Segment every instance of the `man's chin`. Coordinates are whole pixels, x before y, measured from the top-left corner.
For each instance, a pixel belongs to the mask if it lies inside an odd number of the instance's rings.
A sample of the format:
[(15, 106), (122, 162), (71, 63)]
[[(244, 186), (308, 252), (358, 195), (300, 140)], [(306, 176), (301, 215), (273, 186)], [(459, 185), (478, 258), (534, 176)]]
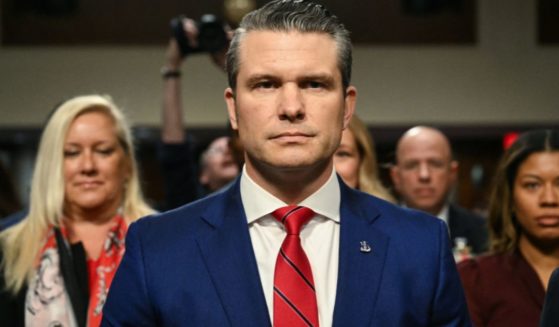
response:
[(246, 164), (252, 166), (256, 169), (262, 169), (267, 170), (271, 169), (280, 172), (297, 172), (318, 171), (322, 171), (324, 167), (328, 166), (329, 163), (332, 163), (331, 158), (324, 159), (320, 156), (310, 154), (308, 149), (305, 151), (283, 151), (280, 153), (267, 153), (267, 155), (262, 155), (258, 157), (253, 157), (247, 156), (247, 160)]
[(304, 157), (301, 153), (296, 153), (292, 154), (288, 154), (280, 156), (268, 158), (270, 159), (264, 161), (266, 164), (275, 168), (293, 170), (309, 168), (316, 164), (318, 160), (315, 158)]
[(309, 163), (299, 162), (294, 163), (292, 162), (289, 162), (285, 163), (278, 163), (274, 164), (274, 168), (284, 171), (297, 171), (306, 170), (313, 166), (308, 164)]

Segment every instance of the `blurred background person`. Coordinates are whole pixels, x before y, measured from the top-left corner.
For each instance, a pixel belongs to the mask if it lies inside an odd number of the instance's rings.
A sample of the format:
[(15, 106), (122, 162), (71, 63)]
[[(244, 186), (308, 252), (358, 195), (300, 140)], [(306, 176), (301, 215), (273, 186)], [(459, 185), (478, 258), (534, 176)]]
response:
[(19, 198), (11, 175), (4, 165), (0, 159), (0, 226), (3, 219), (10, 215), (15, 213), (22, 209), (22, 204)]
[(453, 157), (450, 143), (445, 135), (440, 131), (434, 128), (425, 126), (416, 126), (406, 131), (399, 139), (396, 149), (395, 163), (391, 169), (391, 176), (395, 190), (403, 206), (426, 212), (438, 217), (446, 222), (449, 228), (451, 240), (455, 243), (455, 250), (467, 252), (460, 255), (468, 257), (470, 249), (475, 255), (484, 252), (487, 248), (487, 228), (485, 219), (450, 202), (450, 194), (457, 178), (458, 162)]
[(489, 220), (491, 253), (461, 262), (458, 266), (462, 278), (473, 323), (477, 326), (538, 326), (548, 281), (554, 269), (559, 267), (559, 130), (538, 130), (524, 133), (505, 152), (498, 166), (492, 188), (489, 209)]
[(202, 154), (200, 160), (200, 169), (199, 180), (202, 185), (212, 192), (220, 189), (231, 182), (239, 173), (239, 167), (232, 153), (231, 144), (232, 140), (231, 137), (223, 136), (213, 140), (207, 148)]
[[(163, 93), (161, 143), (159, 150), (159, 156), (165, 192), (165, 209), (171, 209), (195, 200), (217, 190), (231, 182), (240, 173), (240, 165), (239, 158), (243, 157), (242, 150), (235, 146), (238, 142), (228, 136), (219, 137), (211, 142), (203, 152), (198, 163), (196, 159), (196, 144), (185, 131), (183, 123), (181, 88), (181, 66), (192, 53), (202, 51), (197, 49), (199, 30), (194, 21), (188, 18), (182, 18), (176, 22), (175, 35), (169, 42), (166, 52), (166, 58), (165, 63), (161, 71), (163, 80)], [(225, 54), (229, 43), (224, 43), (218, 50), (209, 53), (214, 63), (223, 71), (225, 63)], [(186, 49), (180, 47), (178, 42), (187, 44)], [(235, 154), (235, 151), (241, 151), (241, 154)], [(225, 25), (224, 33), (228, 31)]]
[(61, 104), (54, 112), (46, 125), (41, 138), (32, 180), (29, 213), (21, 222), (0, 233), (0, 292), (0, 321), (7, 326), (99, 326), (101, 317), (101, 310), (114, 274), (124, 252), (124, 237), (129, 223), (153, 211), (142, 196), (130, 128), (122, 113), (109, 98), (96, 95), (75, 97)]
[(394, 198), (384, 186), (379, 178), (379, 169), (373, 140), (365, 124), (354, 114), (349, 124), (348, 128), (343, 131), (340, 145), (334, 155), (334, 162), (336, 171), (347, 185), (391, 202), (395, 202)]

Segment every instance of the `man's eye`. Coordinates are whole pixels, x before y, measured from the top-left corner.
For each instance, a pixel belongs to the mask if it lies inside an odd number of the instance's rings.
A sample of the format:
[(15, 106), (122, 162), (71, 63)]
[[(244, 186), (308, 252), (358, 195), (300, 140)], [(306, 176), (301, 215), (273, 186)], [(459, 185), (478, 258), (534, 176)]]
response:
[(434, 161), (429, 161), (429, 166), (432, 168), (436, 169), (440, 169), (445, 168), (445, 162), (441, 161), (433, 160)]
[(410, 163), (406, 163), (403, 165), (403, 169), (406, 170), (414, 170), (418, 168), (419, 167), (418, 163), (412, 162)]
[(269, 89), (274, 87), (274, 83), (271, 81), (262, 81), (255, 84), (255, 88), (268, 89)]
[(315, 89), (318, 88), (325, 88), (325, 84), (321, 82), (317, 81), (307, 81), (304, 85), (305, 88)]

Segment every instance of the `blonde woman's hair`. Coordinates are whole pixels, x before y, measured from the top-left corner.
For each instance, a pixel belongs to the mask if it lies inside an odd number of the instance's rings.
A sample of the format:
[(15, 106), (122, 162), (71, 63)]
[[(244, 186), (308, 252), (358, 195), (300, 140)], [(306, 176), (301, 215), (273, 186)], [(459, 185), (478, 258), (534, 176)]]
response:
[(385, 187), (380, 180), (378, 172), (379, 168), (375, 152), (375, 146), (372, 137), (364, 123), (360, 120), (358, 116), (354, 114), (349, 124), (348, 128), (352, 133), (355, 139), (360, 158), (359, 171), (359, 178), (357, 188), (362, 191), (394, 203), (395, 199)]
[(519, 238), (523, 231), (514, 214), (514, 207), (513, 192), (514, 184), (519, 168), (522, 164), (531, 154), (545, 152), (555, 152), (559, 151), (559, 130), (541, 129), (526, 132), (520, 135), (517, 139), (504, 153), (497, 167), (490, 194), (490, 201), (488, 211), (488, 218), (490, 237), (490, 249), (496, 253), (509, 252), (517, 249)]
[(42, 133), (32, 179), (29, 212), (26, 218), (20, 223), (0, 233), (0, 245), (3, 256), (2, 266), (7, 289), (13, 293), (17, 293), (34, 274), (37, 257), (44, 243), (47, 232), (50, 226), (62, 226), (64, 199), (64, 177), (63, 173), (64, 145), (66, 135), (71, 124), (78, 116), (86, 112), (97, 111), (102, 112), (111, 117), (115, 125), (118, 140), (123, 149), (130, 168), (130, 177), (125, 181), (122, 208), (122, 215), (128, 223), (153, 212), (152, 208), (147, 204), (142, 195), (131, 130), (123, 113), (116, 106), (109, 97), (97, 95), (86, 95), (72, 98), (64, 102), (53, 112)]

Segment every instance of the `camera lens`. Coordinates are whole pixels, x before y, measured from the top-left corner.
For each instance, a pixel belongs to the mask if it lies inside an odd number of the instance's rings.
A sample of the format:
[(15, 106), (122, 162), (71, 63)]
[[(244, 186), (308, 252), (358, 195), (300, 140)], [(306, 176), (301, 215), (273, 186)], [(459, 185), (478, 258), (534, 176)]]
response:
[(210, 14), (202, 15), (199, 25), (199, 34), (198, 38), (199, 46), (203, 51), (206, 51), (211, 53), (216, 52), (222, 49), (226, 46), (227, 42), (226, 34), (222, 22), (215, 16)]
[(187, 39), (183, 24), (183, 20), (187, 18), (184, 16), (179, 16), (172, 19), (170, 23), (172, 35), (177, 42), (182, 56), (184, 56), (195, 53), (206, 52), (212, 53), (217, 52), (225, 48), (227, 44), (227, 36), (223, 24), (216, 16), (209, 14), (204, 14), (197, 24), (198, 32), (198, 43), (197, 47), (192, 47)]

